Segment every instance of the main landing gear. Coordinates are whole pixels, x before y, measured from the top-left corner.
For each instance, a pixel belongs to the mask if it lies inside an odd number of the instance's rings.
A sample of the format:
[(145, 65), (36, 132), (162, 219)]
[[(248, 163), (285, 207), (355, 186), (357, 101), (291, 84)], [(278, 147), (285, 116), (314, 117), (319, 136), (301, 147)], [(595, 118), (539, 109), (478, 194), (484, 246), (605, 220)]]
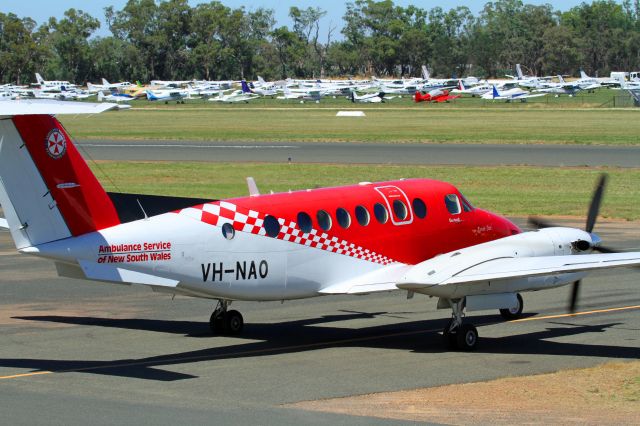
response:
[(518, 292), (517, 297), (518, 305), (510, 309), (501, 309), (499, 310), (502, 317), (507, 320), (512, 320), (521, 317), (523, 310), (524, 305), (522, 296)]
[(244, 323), (242, 315), (236, 310), (228, 310), (228, 307), (231, 303), (231, 301), (220, 299), (210, 318), (209, 324), (212, 332), (216, 334), (229, 335), (236, 335), (242, 332)]
[(444, 342), (447, 347), (451, 349), (457, 349), (465, 351), (471, 351), (475, 349), (478, 341), (478, 333), (476, 327), (471, 324), (463, 324), (464, 310), (464, 298), (449, 301), (453, 312), (452, 317), (444, 328), (443, 333)]

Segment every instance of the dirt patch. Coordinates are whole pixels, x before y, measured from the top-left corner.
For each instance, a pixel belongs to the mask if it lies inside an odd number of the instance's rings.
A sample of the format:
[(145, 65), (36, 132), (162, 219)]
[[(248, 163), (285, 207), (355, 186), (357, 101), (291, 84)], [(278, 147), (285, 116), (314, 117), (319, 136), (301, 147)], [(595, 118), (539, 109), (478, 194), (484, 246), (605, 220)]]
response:
[(588, 425), (611, 424), (640, 424), (640, 361), (625, 363), (613, 363), (586, 369), (568, 370), (550, 374), (523, 377), (499, 379), (494, 381), (411, 390), (314, 401), (307, 401), (285, 405), (290, 408), (393, 419), (450, 424), (478, 424), (482, 425), (511, 424), (577, 424)]

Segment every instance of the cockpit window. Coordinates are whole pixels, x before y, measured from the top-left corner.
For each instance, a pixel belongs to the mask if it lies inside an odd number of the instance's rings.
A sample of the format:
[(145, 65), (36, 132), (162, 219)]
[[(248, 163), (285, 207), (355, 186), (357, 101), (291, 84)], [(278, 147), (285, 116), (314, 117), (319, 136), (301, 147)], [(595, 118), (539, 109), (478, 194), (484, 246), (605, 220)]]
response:
[(445, 202), (447, 209), (451, 214), (456, 215), (461, 213), (461, 206), (458, 198), (456, 194), (449, 194), (445, 196)]
[(474, 207), (463, 194), (461, 194), (461, 198), (463, 209), (466, 212), (470, 212), (474, 210), (475, 209)]

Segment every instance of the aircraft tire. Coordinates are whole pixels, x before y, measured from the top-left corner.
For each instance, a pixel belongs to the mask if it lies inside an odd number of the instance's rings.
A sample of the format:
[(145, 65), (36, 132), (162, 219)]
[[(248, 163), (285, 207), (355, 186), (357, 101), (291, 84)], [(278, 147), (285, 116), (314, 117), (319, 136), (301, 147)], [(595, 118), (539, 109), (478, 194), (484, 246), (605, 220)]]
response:
[(463, 324), (459, 329), (456, 335), (457, 349), (464, 351), (472, 351), (476, 348), (478, 340), (478, 333), (476, 327), (471, 324)]
[(512, 310), (510, 309), (500, 309), (500, 315), (506, 320), (512, 320), (521, 317), (523, 310), (524, 305), (522, 296), (518, 292), (517, 296), (518, 304), (517, 309)]
[(231, 310), (226, 313), (225, 323), (226, 329), (227, 334), (234, 335), (240, 334), (242, 332), (244, 324), (243, 317), (239, 311), (235, 310)]

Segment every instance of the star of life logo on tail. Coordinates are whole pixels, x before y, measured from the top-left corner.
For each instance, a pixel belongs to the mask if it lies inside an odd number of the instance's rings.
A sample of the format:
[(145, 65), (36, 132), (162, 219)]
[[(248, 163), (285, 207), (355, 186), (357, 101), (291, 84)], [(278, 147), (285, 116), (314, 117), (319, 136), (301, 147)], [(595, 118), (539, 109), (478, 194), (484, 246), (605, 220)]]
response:
[(66, 150), (67, 142), (65, 137), (59, 129), (53, 128), (48, 134), (45, 141), (45, 146), (48, 154), (51, 158), (55, 159), (59, 159), (65, 154)]

